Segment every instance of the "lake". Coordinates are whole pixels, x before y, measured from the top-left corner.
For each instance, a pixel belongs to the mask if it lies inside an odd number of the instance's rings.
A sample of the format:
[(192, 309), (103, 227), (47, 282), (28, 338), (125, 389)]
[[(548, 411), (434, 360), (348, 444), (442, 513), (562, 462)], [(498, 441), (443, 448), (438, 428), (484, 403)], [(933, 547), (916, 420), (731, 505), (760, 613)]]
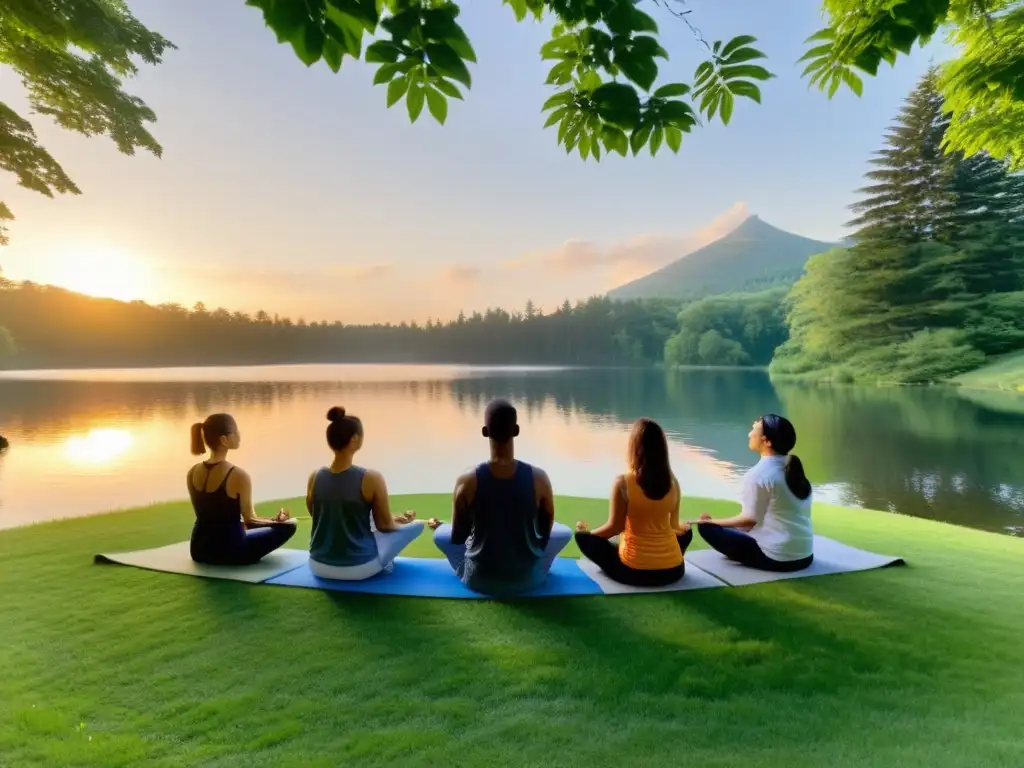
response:
[(735, 499), (741, 474), (755, 462), (745, 443), (751, 421), (764, 412), (780, 412), (795, 422), (799, 437), (795, 452), (803, 459), (820, 500), (884, 510), (998, 532), (1024, 533), (1024, 466), (1016, 448), (1024, 431), (1024, 408), (1007, 410), (951, 389), (815, 387), (773, 384), (762, 372), (713, 370), (690, 371), (478, 368), (452, 366), (312, 365), (233, 368), (0, 372), (0, 430), (12, 443), (0, 457), (0, 528), (186, 497), (185, 474), (193, 460), (188, 451), (189, 425), (213, 411), (231, 411), (239, 422), (243, 446), (234, 459), (252, 473), (257, 500), (302, 495), (309, 472), (330, 459), (323, 439), (328, 407), (341, 404), (364, 420), (367, 438), (359, 461), (383, 471), (393, 493), (450, 492), (456, 475), (486, 456), (487, 446), (479, 431), (486, 401), (506, 395), (519, 407), (522, 434), (517, 446), (520, 457), (548, 469), (557, 493), (605, 498), (615, 474), (622, 471), (628, 428), (640, 415), (657, 419), (669, 434), (674, 468), (686, 495)]

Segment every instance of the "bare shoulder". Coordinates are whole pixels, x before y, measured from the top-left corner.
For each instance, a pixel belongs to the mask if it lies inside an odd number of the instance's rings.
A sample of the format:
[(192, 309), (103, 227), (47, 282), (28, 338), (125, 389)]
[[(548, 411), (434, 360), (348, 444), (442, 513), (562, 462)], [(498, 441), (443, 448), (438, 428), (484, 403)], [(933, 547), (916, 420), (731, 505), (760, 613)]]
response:
[(535, 485), (540, 488), (551, 489), (552, 486), (550, 478), (546, 471), (539, 467), (533, 466), (533, 473)]
[(455, 484), (456, 489), (462, 488), (469, 489), (475, 488), (476, 482), (476, 475), (475, 471), (466, 471), (458, 476), (456, 479)]

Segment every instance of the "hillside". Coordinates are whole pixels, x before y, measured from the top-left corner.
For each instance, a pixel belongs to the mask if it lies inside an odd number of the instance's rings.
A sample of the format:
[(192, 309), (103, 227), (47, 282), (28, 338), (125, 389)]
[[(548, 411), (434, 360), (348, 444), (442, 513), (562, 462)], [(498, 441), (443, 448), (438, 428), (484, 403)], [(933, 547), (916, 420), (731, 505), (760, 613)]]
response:
[(719, 294), (757, 290), (779, 285), (791, 285), (801, 276), (805, 263), (810, 256), (829, 250), (840, 245), (805, 238), (773, 227), (756, 216), (751, 216), (732, 232), (702, 248), (680, 258), (659, 270), (610, 291), (609, 297), (619, 300), (649, 298), (696, 299)]

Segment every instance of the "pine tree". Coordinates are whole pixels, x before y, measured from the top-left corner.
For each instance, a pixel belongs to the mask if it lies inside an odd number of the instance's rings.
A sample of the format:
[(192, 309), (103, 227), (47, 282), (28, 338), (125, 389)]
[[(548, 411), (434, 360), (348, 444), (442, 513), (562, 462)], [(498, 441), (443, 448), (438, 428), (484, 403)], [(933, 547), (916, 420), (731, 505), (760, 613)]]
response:
[(868, 196), (850, 207), (858, 215), (846, 226), (858, 228), (853, 237), (856, 242), (881, 241), (890, 244), (911, 244), (931, 239), (937, 211), (948, 211), (950, 207), (950, 180), (954, 174), (951, 159), (942, 149), (942, 139), (949, 120), (943, 112), (943, 100), (936, 87), (936, 71), (928, 72), (906, 102), (895, 125), (888, 130), (885, 147), (870, 161), (875, 168), (867, 173), (865, 177), (876, 183), (860, 188), (857, 192)]
[(789, 298), (790, 341), (780, 350), (775, 371), (804, 373), (832, 368), (851, 378), (930, 381), (981, 365), (985, 357), (1024, 348), (1024, 181), (1008, 172), (1007, 165), (982, 153), (965, 159), (961, 153), (943, 151), (944, 137), (950, 125), (932, 71), (927, 74), (908, 99), (867, 176), (874, 183), (859, 190), (868, 196), (852, 208), (859, 215), (850, 225), (858, 227), (855, 247), (814, 259)]

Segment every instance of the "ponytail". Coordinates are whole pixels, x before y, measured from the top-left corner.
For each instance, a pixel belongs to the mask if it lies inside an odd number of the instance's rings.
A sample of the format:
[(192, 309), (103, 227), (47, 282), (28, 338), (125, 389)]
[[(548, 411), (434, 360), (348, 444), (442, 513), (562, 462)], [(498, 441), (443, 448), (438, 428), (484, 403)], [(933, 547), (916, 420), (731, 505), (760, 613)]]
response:
[(210, 414), (202, 423), (194, 423), (190, 429), (190, 449), (192, 454), (197, 456), (203, 454), (207, 447), (212, 450), (221, 446), (221, 438), (227, 436), (233, 431), (238, 430), (233, 417), (225, 413)]
[(198, 422), (193, 424), (190, 429), (190, 448), (192, 455), (202, 455), (205, 451), (205, 443), (203, 435), (203, 424)]
[(796, 455), (788, 454), (785, 461), (784, 468), (784, 473), (786, 484), (790, 491), (800, 500), (805, 500), (811, 495), (812, 487), (806, 475), (801, 461)]

